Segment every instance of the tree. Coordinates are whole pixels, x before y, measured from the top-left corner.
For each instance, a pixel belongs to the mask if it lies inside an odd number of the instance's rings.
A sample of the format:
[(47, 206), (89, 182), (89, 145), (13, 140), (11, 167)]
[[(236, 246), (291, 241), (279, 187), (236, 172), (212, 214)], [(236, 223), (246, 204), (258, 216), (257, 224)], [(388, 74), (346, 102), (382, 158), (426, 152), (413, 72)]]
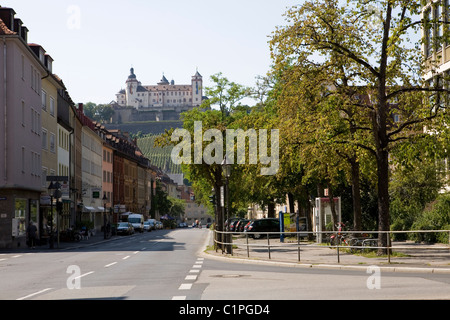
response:
[[(209, 197), (213, 191), (217, 200), (220, 199), (220, 188), (225, 185), (221, 164), (224, 157), (225, 141), (224, 137), (227, 127), (234, 121), (230, 114), (234, 109), (238, 113), (246, 109), (240, 102), (249, 92), (245, 87), (230, 81), (220, 73), (212, 76), (213, 86), (205, 89), (209, 99), (204, 101), (201, 106), (182, 114), (183, 124), (183, 130), (172, 130), (168, 131), (155, 141), (156, 145), (163, 146), (168, 144), (175, 145), (175, 156), (183, 159), (182, 170), (186, 177), (192, 184), (196, 197), (196, 201), (210, 207)], [(215, 206), (216, 226), (219, 231), (223, 231), (223, 220), (222, 211), (219, 206)], [(210, 137), (203, 136), (207, 130), (216, 134)], [(230, 185), (234, 185), (233, 180), (239, 176), (234, 174)], [(222, 144), (220, 142), (217, 138), (222, 138)], [(211, 107), (218, 106), (218, 110)], [(200, 134), (200, 141), (196, 140)], [(183, 142), (185, 143), (182, 148), (180, 147)], [(195, 127), (200, 123), (200, 128)], [(206, 161), (207, 158), (214, 161)]]
[(84, 109), (84, 114), (91, 119), (95, 121), (102, 122), (102, 123), (109, 122), (114, 113), (114, 110), (111, 105), (107, 104), (98, 104), (98, 105), (92, 102), (87, 102), (89, 103), (84, 104), (83, 111)]
[[(445, 114), (445, 107), (438, 103), (440, 99), (427, 99), (432, 92), (436, 94), (446, 91), (437, 83), (431, 87), (426, 85), (422, 80), (426, 64), (420, 49), (421, 40), (417, 41), (416, 46), (411, 46), (410, 34), (430, 25), (434, 21), (419, 19), (422, 1), (362, 0), (349, 0), (342, 6), (338, 0), (306, 1), (301, 7), (294, 7), (286, 12), (288, 26), (277, 28), (271, 41), (271, 46), (275, 72), (282, 72), (283, 86), (294, 85), (299, 78), (306, 76), (318, 76), (322, 81), (321, 89), (335, 83), (342, 84), (345, 78), (347, 88), (360, 88), (367, 99), (353, 104), (358, 115), (353, 138), (346, 138), (347, 144), (365, 150), (373, 156), (376, 164), (378, 207), (378, 231), (388, 231), (390, 227), (389, 194), (390, 153), (401, 141), (423, 135), (423, 125), (431, 128), (439, 124), (438, 119)], [(339, 90), (327, 90), (329, 94), (337, 96), (341, 99), (348, 100)], [(378, 239), (382, 247), (387, 245), (387, 238), (381, 232)], [(303, 93), (308, 96), (308, 90), (317, 92), (316, 88), (310, 87)], [(436, 43), (444, 40), (445, 36), (440, 39), (435, 39)], [(317, 99), (321, 95), (312, 95)]]

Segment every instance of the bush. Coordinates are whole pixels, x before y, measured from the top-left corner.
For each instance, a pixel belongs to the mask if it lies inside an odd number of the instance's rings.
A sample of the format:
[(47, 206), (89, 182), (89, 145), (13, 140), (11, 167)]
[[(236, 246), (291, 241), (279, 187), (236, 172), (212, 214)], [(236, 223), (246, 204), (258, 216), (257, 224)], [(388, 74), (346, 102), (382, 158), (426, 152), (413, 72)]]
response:
[[(430, 210), (425, 210), (422, 214), (418, 216), (412, 227), (413, 230), (449, 230), (450, 226), (450, 194), (443, 194), (438, 196), (437, 200)], [(411, 234), (411, 240), (433, 243), (437, 242), (448, 243), (448, 232), (427, 232), (429, 233)]]

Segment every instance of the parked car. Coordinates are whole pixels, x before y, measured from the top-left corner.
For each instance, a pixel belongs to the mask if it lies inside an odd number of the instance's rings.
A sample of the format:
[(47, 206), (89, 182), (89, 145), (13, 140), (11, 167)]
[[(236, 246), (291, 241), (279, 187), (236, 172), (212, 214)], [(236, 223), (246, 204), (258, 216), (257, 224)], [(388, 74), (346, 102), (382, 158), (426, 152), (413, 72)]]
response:
[(156, 221), (156, 229), (159, 230), (163, 229), (163, 225), (161, 221)]
[(149, 233), (153, 228), (154, 230), (153, 223), (151, 221), (148, 220), (144, 222), (144, 231), (148, 231)]
[(134, 228), (132, 224), (128, 222), (120, 222), (117, 227), (116, 231), (118, 235), (129, 235), (134, 234)]
[[(256, 239), (260, 238), (262, 236), (267, 236), (263, 233), (266, 232), (280, 232), (280, 224), (278, 219), (274, 218), (268, 218), (264, 219), (259, 219), (252, 222), (248, 227), (246, 231), (251, 236)], [(270, 235), (269, 233), (269, 236), (277, 236), (279, 235), (275, 234)]]
[(234, 232), (235, 230), (236, 225), (238, 224), (241, 219), (237, 219), (239, 220), (234, 220), (230, 222), (229, 226), (229, 230), (230, 232)]
[(152, 230), (156, 230), (157, 229), (156, 226), (156, 220), (154, 219), (149, 219), (146, 221), (150, 221), (150, 222), (152, 226)]
[(135, 230), (142, 233), (144, 230), (144, 218), (142, 214), (129, 214), (128, 218), (128, 222), (130, 222), (133, 226)]
[(227, 231), (230, 231), (230, 227), (233, 223), (234, 225), (234, 222), (239, 220), (239, 218), (230, 218), (226, 220), (224, 226)]
[(249, 223), (251, 221), (247, 219), (241, 219), (241, 221), (240, 219), (234, 228), (235, 230), (233, 231), (238, 232), (244, 232), (244, 229), (245, 225)]
[(244, 225), (243, 232), (246, 232), (248, 228), (252, 223), (254, 220), (250, 220)]

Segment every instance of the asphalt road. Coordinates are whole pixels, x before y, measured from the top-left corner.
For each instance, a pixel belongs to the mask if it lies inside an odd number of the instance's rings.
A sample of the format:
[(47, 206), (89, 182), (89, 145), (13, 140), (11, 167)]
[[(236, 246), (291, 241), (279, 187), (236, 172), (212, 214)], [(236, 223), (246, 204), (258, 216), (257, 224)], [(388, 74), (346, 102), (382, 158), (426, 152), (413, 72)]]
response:
[(88, 299), (111, 300), (174, 300), (207, 301), (216, 300), (227, 301), (312, 300), (359, 299), (370, 300), (383, 299), (450, 299), (450, 277), (446, 274), (404, 273), (379, 273), (376, 268), (364, 271), (313, 269), (237, 263), (222, 259), (213, 258), (202, 252), (210, 240), (210, 230), (186, 228), (173, 230), (162, 230), (129, 236), (84, 248), (51, 252), (11, 253), (0, 254), (0, 300), (63, 300)]

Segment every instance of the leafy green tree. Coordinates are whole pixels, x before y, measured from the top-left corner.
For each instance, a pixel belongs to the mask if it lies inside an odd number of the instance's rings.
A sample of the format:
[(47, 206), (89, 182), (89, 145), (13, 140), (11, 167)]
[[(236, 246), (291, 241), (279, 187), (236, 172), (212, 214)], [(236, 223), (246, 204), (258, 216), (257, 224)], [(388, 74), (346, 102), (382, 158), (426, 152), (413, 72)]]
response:
[[(424, 124), (429, 128), (442, 124), (437, 120), (446, 113), (437, 98), (429, 99), (431, 93), (439, 93), (445, 91), (438, 83), (430, 87), (423, 82), (422, 76), (425, 72), (425, 66), (430, 68), (431, 64), (426, 64), (420, 49), (421, 40), (415, 46), (411, 46), (410, 32), (420, 32), (420, 28), (429, 26), (432, 21), (420, 18), (422, 1), (360, 0), (349, 0), (346, 5), (336, 0), (317, 1), (313, 0), (287, 11), (286, 15), (289, 25), (277, 28), (271, 42), (272, 53), (275, 72), (281, 72), (283, 85), (295, 85), (297, 80), (305, 75), (316, 76), (323, 80), (321, 88), (342, 83), (343, 75), (348, 87), (360, 87), (367, 99), (354, 104), (358, 116), (353, 139), (346, 139), (349, 146), (361, 148), (370, 153), (376, 164), (376, 180), (378, 204), (378, 230), (387, 232), (390, 228), (389, 187), (390, 155), (397, 144), (404, 140), (422, 135)], [(346, 96), (337, 90), (327, 90), (330, 94), (339, 95), (341, 100)], [(381, 232), (379, 240), (381, 246), (386, 246), (387, 241)], [(317, 92), (317, 86), (304, 88), (304, 95), (308, 96), (308, 89)], [(313, 94), (311, 99), (320, 99), (320, 95)], [(329, 117), (320, 117), (318, 126), (322, 124), (320, 120)], [(369, 5), (375, 5), (377, 10), (371, 9)], [(445, 37), (434, 40), (442, 42)], [(320, 69), (323, 73), (313, 73)]]
[[(213, 86), (204, 89), (210, 99), (204, 101), (200, 107), (182, 114), (183, 124), (183, 128), (188, 135), (180, 139), (171, 140), (176, 130), (170, 130), (155, 141), (155, 145), (162, 146), (169, 144), (177, 146), (183, 141), (187, 143), (186, 147), (188, 154), (184, 154), (184, 149), (180, 151), (178, 155), (182, 157), (186, 157), (182, 166), (182, 170), (188, 180), (192, 183), (196, 196), (196, 202), (200, 202), (207, 206), (212, 206), (209, 202), (209, 196), (214, 193), (218, 202), (220, 198), (220, 189), (224, 184), (224, 180), (221, 163), (224, 157), (223, 152), (226, 148), (224, 139), (226, 130), (233, 118), (229, 116), (232, 111), (236, 109), (239, 114), (247, 108), (240, 103), (249, 91), (245, 87), (230, 81), (220, 73), (212, 76)], [(216, 220), (217, 230), (223, 230), (223, 222), (224, 218), (220, 207), (217, 204), (214, 209)], [(209, 141), (204, 137), (204, 133), (208, 130), (214, 130), (222, 139), (222, 145), (218, 145), (220, 141), (216, 141), (218, 136), (212, 137)], [(211, 162), (205, 161), (205, 154), (217, 161)], [(201, 130), (195, 127), (195, 123), (201, 123)], [(200, 134), (200, 141), (195, 140), (199, 138), (196, 135)], [(235, 174), (232, 179), (239, 177)], [(219, 110), (212, 107), (218, 106)], [(233, 181), (229, 184), (234, 185)]]
[(184, 215), (185, 211), (185, 201), (181, 199), (173, 198), (175, 197), (168, 196), (168, 200), (170, 201), (171, 205), (169, 212), (169, 214), (173, 217), (181, 217)]
[(107, 104), (98, 104), (98, 105), (92, 102), (89, 102), (83, 105), (84, 114), (94, 121), (97, 121), (102, 123), (109, 122), (111, 118), (114, 114), (114, 110), (111, 105)]

